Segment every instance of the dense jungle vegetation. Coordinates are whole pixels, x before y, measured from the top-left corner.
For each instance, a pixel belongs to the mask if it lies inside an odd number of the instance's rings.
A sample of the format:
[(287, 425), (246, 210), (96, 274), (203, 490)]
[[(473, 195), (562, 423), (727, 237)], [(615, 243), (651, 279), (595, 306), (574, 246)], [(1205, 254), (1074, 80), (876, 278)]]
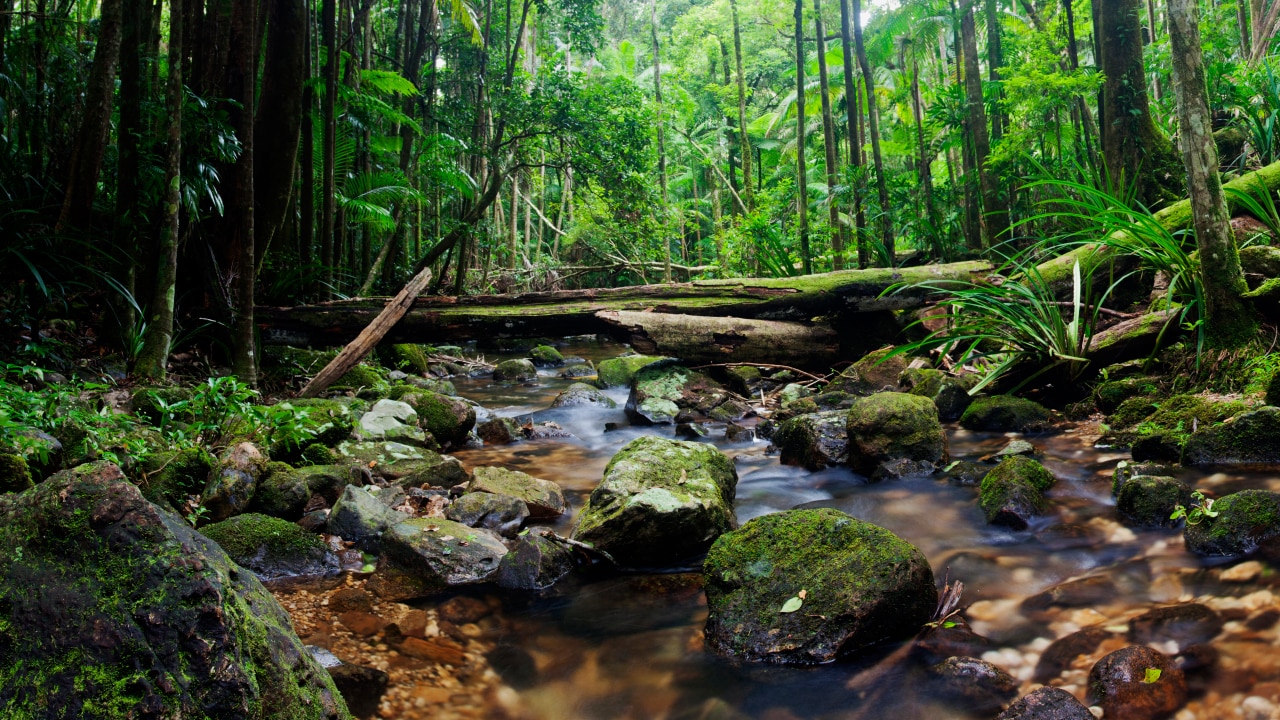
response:
[[(79, 351), (120, 354), (140, 376), (162, 376), (169, 352), (193, 349), (255, 383), (254, 307), (394, 293), (418, 270), (433, 268), (430, 292), (461, 295), (724, 277), (773, 276), (984, 257), (1026, 264), (1120, 231), (1121, 252), (1170, 277), (1170, 296), (1194, 328), (1202, 307), (1240, 308), (1238, 263), (1202, 288), (1188, 224), (1151, 223), (1151, 213), (1188, 194), (1188, 166), (1208, 208), (1221, 194), (1210, 161), (1230, 177), (1280, 160), (1280, 75), (1270, 55), (1280, 19), (1280, 2), (1143, 3), (1138, 0), (839, 3), (736, 0), (592, 3), (582, 0), (320, 1), (5, 0), (0, 10), (0, 241), (5, 353), (19, 363), (54, 367)], [(1234, 210), (1249, 205), (1263, 234), (1279, 226), (1265, 174), (1255, 187), (1227, 193)], [(1077, 307), (1101, 308), (1115, 275), (1099, 282)], [(1077, 357), (1069, 347), (1052, 347), (1047, 357)], [(1176, 143), (1199, 153), (1184, 162)]]

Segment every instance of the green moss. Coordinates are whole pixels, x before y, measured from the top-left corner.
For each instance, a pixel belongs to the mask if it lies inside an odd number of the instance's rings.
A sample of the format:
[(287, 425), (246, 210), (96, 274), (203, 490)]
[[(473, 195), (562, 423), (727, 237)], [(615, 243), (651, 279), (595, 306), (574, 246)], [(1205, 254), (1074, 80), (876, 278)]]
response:
[(256, 513), (247, 513), (201, 528), (201, 533), (218, 543), (231, 557), (242, 564), (245, 559), (250, 558), (265, 550), (268, 555), (280, 556), (303, 555), (323, 555), (327, 549), (321, 537), (308, 532), (292, 522)]
[(423, 374), (428, 372), (430, 362), (429, 355), (429, 347), (415, 344), (393, 344), (380, 349), (380, 353), (386, 366), (408, 372)]
[(1094, 398), (1097, 408), (1104, 413), (1113, 413), (1125, 400), (1137, 397), (1154, 397), (1160, 393), (1160, 388), (1153, 379), (1138, 377), (1102, 382), (1094, 390)]
[(1139, 396), (1129, 398), (1121, 402), (1107, 418), (1107, 426), (1116, 429), (1130, 428), (1146, 419), (1158, 410), (1157, 398), (1150, 396)]
[(1231, 422), (1202, 427), (1187, 440), (1183, 461), (1186, 465), (1200, 465), (1254, 463), (1280, 463), (1280, 408), (1266, 406), (1259, 409), (1240, 413)]
[(22, 492), (32, 486), (32, 479), (30, 469), (24, 457), (18, 454), (0, 452), (0, 493)]
[(256, 487), (250, 509), (255, 512), (292, 521), (301, 518), (305, 506), (312, 495), (306, 476), (283, 462), (271, 462), (265, 468), (264, 475)]
[(305, 466), (326, 465), (333, 463), (336, 459), (336, 455), (332, 449), (321, 443), (311, 443), (303, 449), (300, 460), (300, 464)]
[(903, 393), (885, 392), (858, 399), (848, 410), (847, 428), (849, 447), (849, 463), (859, 472), (869, 475), (883, 462), (901, 458), (938, 463), (946, 460), (946, 437), (931, 399)]
[[(723, 654), (756, 661), (812, 663), (829, 661), (887, 638), (911, 636), (927, 621), (938, 599), (932, 573), (920, 551), (886, 530), (831, 509), (806, 509), (774, 513), (753, 519), (736, 530), (721, 536), (709, 550), (703, 569), (709, 615), (706, 633), (709, 647)], [(782, 605), (803, 591), (805, 595), (801, 611), (783, 614)], [(877, 618), (862, 626), (849, 613), (860, 613)]]
[(1117, 496), (1124, 485), (1129, 479), (1141, 476), (1167, 476), (1170, 471), (1169, 467), (1160, 463), (1133, 462), (1126, 460), (1122, 460), (1117, 465), (1113, 474), (1112, 491), (1112, 497)]
[(1138, 436), (1158, 435), (1171, 435), (1184, 443), (1195, 429), (1212, 425), (1244, 412), (1247, 408), (1244, 402), (1237, 400), (1212, 400), (1192, 395), (1175, 395), (1159, 403), (1158, 409), (1133, 429)]
[(421, 390), (416, 393), (402, 396), (403, 401), (413, 407), (417, 413), (420, 427), (428, 431), (441, 443), (463, 443), (474, 426), (476, 419), (475, 409), (463, 400), (445, 396), (425, 390)]
[(203, 448), (196, 446), (173, 452), (163, 452), (150, 456), (131, 471), (130, 475), (148, 500), (175, 509), (183, 508), (189, 495), (199, 495), (219, 463)]
[(1191, 491), (1189, 487), (1171, 477), (1163, 476), (1134, 476), (1124, 483), (1118, 494), (1116, 506), (1118, 516), (1132, 524), (1143, 527), (1175, 527), (1179, 522), (1170, 518), (1176, 506), (1190, 507), (1192, 502)]
[[(131, 401), (134, 414), (154, 425), (159, 424), (163, 417), (166, 406), (176, 405), (192, 398), (192, 393), (189, 388), (181, 387), (151, 387), (134, 390)], [(190, 422), (195, 419), (185, 408), (169, 411), (174, 415), (173, 419), (183, 422)]]
[(968, 430), (998, 432), (1016, 432), (1027, 433), (1047, 430), (1051, 423), (1051, 416), (1044, 407), (1033, 401), (1006, 395), (998, 395), (978, 398), (973, 401), (960, 418), (960, 425)]
[(535, 380), (537, 376), (537, 369), (531, 361), (524, 359), (514, 359), (501, 362), (494, 368), (493, 379), (502, 382), (523, 382)]
[(534, 364), (541, 367), (552, 367), (559, 366), (564, 364), (564, 358), (556, 348), (549, 345), (538, 345), (531, 350), (529, 355)]
[(1259, 548), (1262, 543), (1280, 535), (1280, 494), (1261, 490), (1246, 490), (1226, 496), (1214, 501), (1212, 509), (1217, 513), (1216, 517), (1206, 518), (1194, 525), (1188, 524), (1183, 532), (1188, 550), (1201, 555), (1237, 556), (1250, 554)]
[(1055, 478), (1036, 461), (1026, 456), (1013, 456), (1005, 459), (984, 477), (980, 485), (979, 504), (988, 523), (1008, 526), (1014, 529), (1025, 529), (1028, 515), (1041, 514), (1047, 509), (1047, 501), (1042, 493), (1054, 484)]
[(383, 389), (387, 388), (387, 382), (381, 369), (365, 364), (358, 364), (333, 383), (331, 389), (352, 389), (356, 390), (365, 389)]
[(983, 481), (982, 487), (986, 489), (988, 481), (995, 482), (1011, 481), (1024, 483), (1042, 492), (1053, 486), (1056, 481), (1052, 474), (1038, 462), (1030, 457), (1024, 455), (1008, 456), (987, 474)]
[(657, 356), (632, 355), (608, 359), (600, 362), (597, 367), (597, 383), (604, 388), (629, 385), (637, 372), (642, 368), (657, 361), (665, 359)]

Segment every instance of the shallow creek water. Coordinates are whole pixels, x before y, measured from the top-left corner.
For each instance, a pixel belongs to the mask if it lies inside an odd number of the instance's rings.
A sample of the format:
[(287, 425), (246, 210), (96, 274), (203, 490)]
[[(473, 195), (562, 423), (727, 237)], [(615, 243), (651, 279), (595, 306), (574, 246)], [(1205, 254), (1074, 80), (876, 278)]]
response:
[[(1217, 669), (1192, 677), (1193, 695), (1175, 718), (1280, 718), (1280, 666), (1280, 599), (1275, 576), (1265, 564), (1217, 564), (1186, 554), (1179, 531), (1133, 531), (1117, 523), (1110, 488), (1111, 470), (1126, 454), (1095, 449), (1090, 425), (1032, 438), (1058, 483), (1050, 492), (1053, 510), (1025, 532), (987, 527), (977, 506), (975, 488), (956, 487), (936, 478), (871, 484), (845, 468), (813, 472), (781, 465), (765, 441), (727, 443), (721, 427), (712, 424), (710, 441), (734, 459), (738, 471), (737, 512), (740, 523), (760, 515), (797, 507), (831, 507), (890, 529), (925, 552), (940, 583), (945, 576), (965, 582), (966, 615), (975, 631), (995, 641), (985, 658), (1009, 672), (1029, 691), (1036, 662), (1049, 643), (1084, 627), (1106, 627), (1114, 634), (1052, 681), (1084, 700), (1087, 672), (1097, 658), (1124, 645), (1127, 619), (1159, 605), (1195, 600), (1217, 609), (1228, 623), (1213, 644), (1218, 654)], [(737, 666), (703, 650), (701, 632), (707, 614), (696, 567), (659, 569), (652, 574), (600, 574), (569, 578), (544, 597), (477, 591), (458, 596), (415, 602), (433, 631), (456, 636), (459, 658), (397, 652), (381, 632), (355, 631), (326, 613), (327, 596), (321, 591), (278, 590), (305, 641), (329, 646), (343, 660), (377, 666), (391, 673), (392, 685), (378, 713), (384, 718), (504, 717), (536, 719), (711, 718), (972, 718), (938, 697), (915, 665), (896, 661), (894, 646), (818, 668)], [(500, 387), (485, 379), (454, 379), (459, 392), (497, 415), (555, 421), (575, 436), (454, 452), (467, 467), (498, 464), (558, 482), (580, 509), (615, 451), (643, 433), (673, 436), (673, 427), (633, 428), (622, 413), (626, 389), (610, 390), (620, 409), (547, 409), (554, 396), (571, 382), (545, 370), (537, 386)], [(1228, 474), (1188, 473), (1182, 479), (1220, 495), (1249, 487), (1280, 490), (1280, 470)], [(1102, 589), (1077, 602), (1035, 611), (1022, 609), (1023, 601), (1065, 580), (1098, 577)], [(1004, 435), (971, 433), (953, 426), (948, 429), (951, 459), (976, 459), (1008, 442)], [(619, 347), (581, 346), (563, 351), (597, 360), (618, 354)], [(376, 607), (375, 613), (404, 614), (407, 608)], [(574, 521), (566, 517), (555, 529), (566, 534)], [(619, 431), (603, 432), (605, 422), (618, 422)]]

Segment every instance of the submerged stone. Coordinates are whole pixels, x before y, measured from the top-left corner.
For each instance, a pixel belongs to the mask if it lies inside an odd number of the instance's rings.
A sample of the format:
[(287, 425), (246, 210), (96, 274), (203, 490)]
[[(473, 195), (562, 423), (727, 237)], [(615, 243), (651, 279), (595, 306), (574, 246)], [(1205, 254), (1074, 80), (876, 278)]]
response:
[(1032, 517), (1043, 513), (1048, 505), (1042, 493), (1053, 485), (1056, 479), (1036, 461), (1026, 456), (1019, 455), (1006, 458), (983, 478), (980, 489), (979, 504), (989, 524), (1006, 526), (1016, 530), (1026, 529)]
[(1051, 416), (1044, 407), (1033, 401), (1006, 395), (999, 395), (976, 398), (960, 418), (960, 423), (964, 428), (975, 431), (1033, 433), (1048, 430), (1051, 424)]
[(1177, 506), (1191, 507), (1192, 501), (1192, 492), (1191, 488), (1171, 477), (1136, 476), (1131, 478), (1121, 487), (1116, 503), (1117, 515), (1125, 524), (1138, 527), (1176, 527), (1181, 521), (1170, 518)]
[(716, 540), (702, 569), (709, 613), (705, 633), (708, 648), (722, 655), (755, 662), (802, 664), (825, 663), (886, 640), (911, 637), (928, 621), (938, 599), (932, 571), (922, 553), (887, 530), (830, 509), (786, 511), (758, 517)]
[(1096, 720), (1095, 716), (1069, 692), (1057, 687), (1040, 687), (1012, 704), (998, 716), (996, 720)]
[(493, 370), (493, 380), (501, 382), (529, 382), (537, 379), (537, 369), (532, 361), (525, 359), (514, 359), (501, 362)]
[(773, 443), (780, 451), (782, 464), (800, 465), (814, 471), (830, 466), (844, 465), (848, 460), (848, 445), (847, 412), (838, 410), (800, 415), (784, 421), (775, 429), (772, 438)]
[(1130, 720), (1154, 720), (1168, 716), (1182, 706), (1186, 701), (1187, 687), (1184, 674), (1162, 653), (1144, 646), (1130, 646), (1113, 652), (1099, 660), (1090, 671), (1088, 683), (1090, 703), (1102, 706), (1104, 717)]

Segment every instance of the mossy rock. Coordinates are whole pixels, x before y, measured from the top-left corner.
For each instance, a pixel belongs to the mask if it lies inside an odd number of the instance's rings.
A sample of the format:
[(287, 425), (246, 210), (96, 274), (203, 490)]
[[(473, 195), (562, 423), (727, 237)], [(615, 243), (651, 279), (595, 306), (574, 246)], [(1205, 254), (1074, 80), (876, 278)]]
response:
[(734, 527), (734, 501), (738, 477), (732, 461), (715, 447), (706, 444), (646, 436), (628, 443), (610, 460), (602, 480), (579, 515), (572, 537), (609, 553), (624, 566), (650, 566), (693, 556), (705, 550), (716, 537)]
[(356, 419), (351, 404), (329, 399), (295, 399), (280, 404), (294, 408), (294, 415), (301, 432), (295, 432), (292, 428), (287, 432), (273, 428), (270, 433), (272, 441), (269, 447), (269, 454), (272, 458), (288, 462), (295, 462), (301, 459), (304, 450), (310, 445), (317, 443), (330, 448), (351, 437)]
[(726, 375), (730, 386), (738, 393), (745, 396), (755, 396), (763, 385), (764, 375), (759, 368), (752, 366), (736, 366), (726, 369)]
[(802, 415), (818, 413), (821, 409), (812, 397), (802, 397), (784, 402), (780, 408), (770, 417), (774, 423), (779, 425), (788, 420)]
[(298, 460), (295, 464), (301, 467), (319, 465), (326, 465), (334, 463), (337, 459), (337, 454), (330, 448), (320, 443), (311, 443), (304, 448)]
[(1193, 524), (1189, 522), (1184, 528), (1184, 541), (1189, 552), (1206, 556), (1243, 556), (1253, 554), (1265, 546), (1271, 550), (1280, 536), (1280, 494), (1256, 489), (1240, 491), (1213, 501), (1212, 510), (1217, 513), (1216, 517), (1205, 517)]
[(561, 487), (554, 482), (534, 477), (526, 473), (499, 467), (482, 466), (474, 468), (472, 480), (467, 487), (468, 492), (480, 492), (511, 497), (521, 500), (527, 505), (532, 517), (536, 519), (554, 519), (569, 511), (569, 505)]
[(573, 383), (556, 397), (551, 404), (552, 408), (591, 406), (607, 408), (617, 408), (616, 402), (594, 386), (583, 383)]
[(1047, 509), (1047, 501), (1042, 493), (1054, 484), (1055, 478), (1040, 463), (1029, 457), (1020, 455), (1006, 458), (983, 478), (980, 488), (979, 504), (989, 524), (1005, 526), (1017, 530), (1026, 529), (1031, 517), (1041, 514)]
[(1160, 387), (1153, 379), (1144, 377), (1135, 377), (1102, 382), (1095, 387), (1093, 394), (1095, 405), (1101, 412), (1111, 414), (1125, 401), (1137, 397), (1154, 397), (1160, 394)]
[(909, 361), (905, 354), (889, 355), (894, 351), (894, 347), (885, 347), (868, 354), (843, 371), (827, 387), (827, 391), (839, 391), (859, 396), (868, 396), (888, 390), (895, 392), (898, 388), (898, 380), (906, 369)]
[(385, 366), (411, 373), (426, 374), (429, 370), (430, 360), (429, 355), (430, 349), (428, 345), (407, 344), (392, 344), (379, 347), (379, 354)]
[(21, 492), (33, 486), (30, 468), (25, 458), (21, 454), (0, 452), (0, 493), (8, 493)]
[(302, 517), (305, 507), (313, 494), (309, 481), (309, 476), (282, 462), (271, 462), (266, 466), (263, 477), (259, 482), (249, 509), (254, 512), (290, 521), (296, 521)]
[(1232, 422), (1208, 426), (1203, 426), (1188, 439), (1183, 455), (1183, 463), (1187, 465), (1219, 465), (1265, 463), (1280, 463), (1280, 408), (1268, 406), (1234, 416)]
[(858, 399), (848, 411), (847, 420), (848, 454), (850, 465), (858, 472), (870, 477), (881, 464), (902, 459), (942, 464), (947, 458), (947, 440), (932, 399), (903, 393), (886, 392)]
[(658, 356), (627, 355), (601, 361), (596, 367), (597, 383), (600, 387), (604, 388), (630, 385), (636, 373), (641, 369), (655, 362), (670, 359)]
[(409, 376), (398, 383), (392, 385), (385, 395), (388, 399), (401, 400), (404, 395), (426, 390), (446, 396), (457, 396), (456, 386), (449, 380), (413, 376)]
[(512, 359), (498, 363), (493, 372), (493, 380), (500, 382), (530, 382), (537, 379), (537, 367), (528, 359)]
[(417, 412), (419, 426), (428, 432), (441, 444), (461, 445), (465, 444), (469, 434), (476, 424), (476, 413), (474, 407), (460, 398), (447, 396), (425, 390), (403, 395), (401, 400), (412, 407)]
[(930, 618), (938, 599), (933, 573), (923, 553), (887, 530), (831, 509), (790, 510), (758, 517), (715, 541), (702, 568), (709, 613), (705, 633), (708, 648), (722, 655), (746, 661), (797, 664), (826, 663), (884, 641), (913, 637)]
[(1121, 401), (1108, 416), (1106, 422), (1109, 427), (1117, 429), (1125, 429), (1134, 427), (1160, 409), (1157, 398), (1153, 396), (1142, 396), (1131, 397)]
[(390, 387), (385, 375), (385, 371), (368, 364), (362, 363), (353, 367), (331, 384), (330, 390), (338, 390), (371, 391), (375, 394), (383, 393)]
[(1122, 485), (1117, 498), (1116, 508), (1118, 517), (1127, 525), (1146, 528), (1157, 527), (1176, 527), (1181, 521), (1170, 519), (1177, 506), (1191, 507), (1192, 493), (1189, 487), (1173, 478), (1166, 476), (1134, 476)]
[(1239, 249), (1239, 256), (1242, 270), (1250, 289), (1255, 289), (1267, 279), (1280, 278), (1280, 248), (1267, 245), (1253, 245)]
[(208, 520), (215, 523), (246, 511), (255, 495), (258, 483), (264, 475), (268, 461), (252, 443), (240, 443), (226, 452), (220, 460), (219, 466), (212, 472), (201, 494), (201, 504), (208, 512)]
[(60, 475), (22, 494), (0, 494), (0, 542), (9, 550), (0, 557), (0, 673), (0, 706), (10, 718), (105, 718), (150, 717), (347, 720), (351, 717), (327, 672), (311, 657), (292, 630), (289, 617), (256, 578), (238, 568), (218, 545), (151, 503), (111, 465), (103, 464), (90, 471)]
[(941, 421), (946, 422), (958, 420), (974, 399), (968, 393), (969, 383), (953, 377), (937, 370), (920, 368), (908, 368), (900, 375), (899, 382), (903, 389), (911, 394), (930, 398), (934, 403)]
[(338, 573), (339, 568), (337, 559), (320, 536), (307, 532), (293, 522), (254, 513), (247, 513), (201, 528), (202, 534), (219, 544), (238, 565), (252, 571), (261, 581), (303, 576), (324, 576)]
[(724, 387), (704, 374), (672, 363), (662, 363), (647, 366), (638, 371), (633, 378), (631, 391), (624, 409), (632, 424), (645, 425), (671, 423), (682, 408), (706, 415), (729, 398), (729, 394)]
[(176, 451), (163, 452), (152, 455), (131, 469), (130, 476), (148, 500), (171, 509), (183, 509), (189, 496), (200, 494), (211, 475), (218, 466), (218, 462), (204, 449), (198, 446)]
[(1124, 485), (1130, 479), (1141, 476), (1166, 476), (1170, 474), (1171, 470), (1170, 466), (1155, 462), (1137, 462), (1126, 460), (1118, 462), (1113, 474), (1112, 491), (1112, 497), (1117, 497)]
[(961, 427), (975, 431), (1033, 433), (1048, 430), (1053, 420), (1048, 410), (1034, 401), (1007, 395), (995, 395), (975, 399), (960, 418)]
[[(134, 391), (131, 398), (131, 406), (135, 415), (154, 425), (158, 425), (162, 421), (166, 406), (175, 405), (189, 401), (192, 397), (192, 392), (189, 388), (177, 386), (141, 387)], [(190, 422), (195, 419), (191, 412), (183, 407), (171, 411), (175, 420), (182, 422)]]
[(465, 525), (441, 518), (420, 518), (403, 521), (389, 528), (384, 534), (377, 572), (411, 576), (416, 582), (416, 595), (424, 596), (450, 588), (484, 582), (496, 574), (507, 549), (498, 534), (481, 528), (470, 528)]
[(773, 434), (772, 441), (780, 452), (780, 461), (784, 464), (799, 465), (815, 472), (826, 467), (844, 465), (848, 460), (848, 447), (847, 412), (839, 410), (800, 415), (786, 420), (779, 424)]
[(565, 359), (557, 349), (549, 345), (538, 345), (529, 351), (529, 357), (535, 366), (542, 368), (559, 367), (565, 365)]

